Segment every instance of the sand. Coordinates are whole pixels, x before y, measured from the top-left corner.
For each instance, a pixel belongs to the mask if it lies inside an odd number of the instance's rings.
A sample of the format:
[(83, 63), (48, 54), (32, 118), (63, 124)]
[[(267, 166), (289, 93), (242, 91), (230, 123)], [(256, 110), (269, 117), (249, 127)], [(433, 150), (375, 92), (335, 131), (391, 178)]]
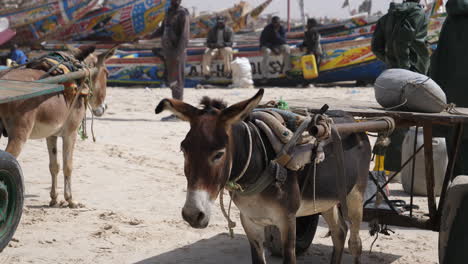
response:
[[(78, 141), (74, 157), (73, 194), (76, 200), (84, 204), (84, 208), (74, 210), (66, 208), (49, 208), (50, 175), (48, 169), (48, 158), (45, 140), (28, 141), (19, 159), (24, 172), (26, 189), (24, 214), (13, 240), (0, 256), (0, 263), (224, 263), (250, 263), (250, 251), (247, 239), (240, 225), (238, 211), (234, 210), (233, 217), (237, 224), (234, 240), (228, 237), (226, 223), (217, 205), (209, 227), (203, 230), (192, 229), (181, 219), (181, 209), (185, 200), (186, 182), (183, 172), (183, 158), (179, 145), (190, 127), (184, 122), (163, 123), (158, 120), (167, 114), (155, 116), (154, 108), (161, 99), (171, 96), (169, 89), (134, 89), (108, 88), (108, 101), (109, 109), (105, 116), (95, 121), (96, 143), (91, 140)], [(367, 223), (363, 223), (361, 234), (363, 242), (363, 263), (437, 263), (437, 233), (412, 229), (389, 227), (396, 233), (389, 237), (381, 236), (374, 245), (373, 253), (368, 252), (374, 238), (369, 235)], [(373, 100), (372, 88), (339, 88), (283, 89), (274, 88), (266, 90), (265, 99), (331, 97), (338, 99)], [(321, 219), (314, 244), (304, 256), (298, 258), (298, 263), (328, 263), (332, 249), (331, 238), (325, 237), (328, 230), (325, 222)], [(256, 90), (202, 90), (186, 89), (186, 101), (195, 104), (205, 95), (222, 98), (232, 104), (255, 95)], [(59, 199), (63, 199), (63, 175), (59, 174)], [(346, 252), (343, 263), (351, 263), (351, 256)], [(268, 257), (269, 263), (281, 263), (280, 259)], [(2, 147), (6, 140), (2, 138)]]

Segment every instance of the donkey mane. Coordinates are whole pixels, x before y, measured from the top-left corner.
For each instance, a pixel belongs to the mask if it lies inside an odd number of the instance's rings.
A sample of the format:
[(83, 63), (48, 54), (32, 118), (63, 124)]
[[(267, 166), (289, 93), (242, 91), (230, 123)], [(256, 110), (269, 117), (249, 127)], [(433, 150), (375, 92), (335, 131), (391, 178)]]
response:
[(201, 99), (200, 104), (203, 107), (203, 111), (210, 112), (208, 111), (215, 110), (223, 110), (227, 108), (227, 103), (225, 102), (221, 99), (213, 99), (206, 96)]

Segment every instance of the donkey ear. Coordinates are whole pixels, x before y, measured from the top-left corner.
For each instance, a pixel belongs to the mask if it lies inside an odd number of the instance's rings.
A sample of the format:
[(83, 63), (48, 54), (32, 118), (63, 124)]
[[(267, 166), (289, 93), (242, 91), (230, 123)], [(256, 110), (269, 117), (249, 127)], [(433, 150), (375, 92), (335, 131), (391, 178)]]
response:
[(78, 53), (76, 54), (73, 53), (73, 50), (72, 53), (78, 61), (83, 61), (96, 50), (96, 47), (92, 46), (88, 46), (90, 47), (86, 47), (80, 48), (78, 49)]
[(102, 53), (103, 54), (98, 55), (98, 59), (97, 66), (101, 66), (105, 64), (105, 61), (113, 56), (114, 56), (115, 53), (118, 47), (118, 45), (115, 46), (106, 52)]
[(258, 106), (263, 97), (264, 93), (264, 89), (260, 89), (255, 96), (248, 100), (233, 105), (226, 109), (221, 112), (220, 121), (226, 125), (230, 125), (234, 124), (243, 120), (252, 112), (254, 108)]
[(160, 102), (155, 110), (155, 113), (158, 114), (166, 110), (170, 111), (180, 119), (184, 121), (188, 121), (190, 122), (193, 117), (197, 116), (200, 110), (190, 105), (179, 100), (173, 99), (165, 99)]

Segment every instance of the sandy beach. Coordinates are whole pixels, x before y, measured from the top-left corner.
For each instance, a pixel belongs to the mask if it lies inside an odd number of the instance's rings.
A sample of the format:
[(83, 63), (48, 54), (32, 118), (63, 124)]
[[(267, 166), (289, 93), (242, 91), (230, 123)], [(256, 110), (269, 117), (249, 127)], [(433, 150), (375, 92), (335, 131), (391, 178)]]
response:
[[(161, 99), (171, 96), (169, 89), (137, 89), (109, 88), (107, 99), (109, 109), (103, 117), (95, 120), (96, 144), (90, 139), (77, 142), (74, 158), (73, 183), (73, 196), (85, 206), (79, 209), (53, 208), (48, 207), (51, 181), (48, 166), (48, 157), (45, 140), (28, 141), (19, 159), (24, 173), (26, 188), (24, 214), (13, 240), (0, 256), (0, 263), (62, 263), (139, 263), (143, 264), (156, 263), (218, 263), (229, 264), (250, 263), (250, 249), (244, 232), (240, 224), (238, 211), (234, 209), (233, 218), (237, 223), (234, 240), (229, 237), (226, 222), (217, 206), (208, 229), (194, 230), (182, 220), (181, 209), (185, 200), (186, 180), (183, 171), (183, 157), (179, 146), (190, 126), (183, 122), (159, 122), (160, 118), (170, 113), (155, 116), (154, 108)], [(438, 263), (437, 233), (413, 229), (389, 227), (396, 233), (390, 236), (380, 236), (370, 254), (369, 249), (374, 238), (369, 235), (367, 223), (363, 223), (361, 234), (363, 242), (362, 263), (397, 264)], [(332, 88), (288, 89), (272, 88), (266, 90), (264, 100), (329, 97), (344, 100), (374, 100), (373, 88)], [(329, 263), (332, 246), (331, 238), (325, 236), (328, 230), (326, 223), (321, 219), (313, 245), (305, 255), (298, 258), (298, 263)], [(186, 89), (186, 101), (195, 105), (205, 95), (223, 99), (231, 104), (252, 97), (257, 90), (237, 89), (214, 89), (204, 90)], [(63, 199), (63, 174), (59, 173), (59, 199)], [(268, 263), (282, 263), (280, 259), (268, 255)], [(351, 256), (346, 252), (343, 263), (351, 263)], [(7, 140), (2, 138), (1, 142), (3, 149)]]

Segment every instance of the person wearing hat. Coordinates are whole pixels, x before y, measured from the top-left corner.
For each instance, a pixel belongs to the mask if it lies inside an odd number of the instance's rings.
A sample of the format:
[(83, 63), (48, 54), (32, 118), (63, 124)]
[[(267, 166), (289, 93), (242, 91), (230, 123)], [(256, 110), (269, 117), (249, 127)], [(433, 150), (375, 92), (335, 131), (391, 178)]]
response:
[(211, 65), (213, 57), (221, 55), (223, 59), (224, 67), (224, 72), (225, 76), (231, 76), (231, 63), (233, 59), (233, 51), (232, 47), (233, 43), (233, 29), (226, 25), (224, 17), (218, 16), (216, 19), (216, 24), (209, 32), (207, 38), (207, 47), (203, 56), (202, 68), (203, 74), (207, 79), (211, 77)]

